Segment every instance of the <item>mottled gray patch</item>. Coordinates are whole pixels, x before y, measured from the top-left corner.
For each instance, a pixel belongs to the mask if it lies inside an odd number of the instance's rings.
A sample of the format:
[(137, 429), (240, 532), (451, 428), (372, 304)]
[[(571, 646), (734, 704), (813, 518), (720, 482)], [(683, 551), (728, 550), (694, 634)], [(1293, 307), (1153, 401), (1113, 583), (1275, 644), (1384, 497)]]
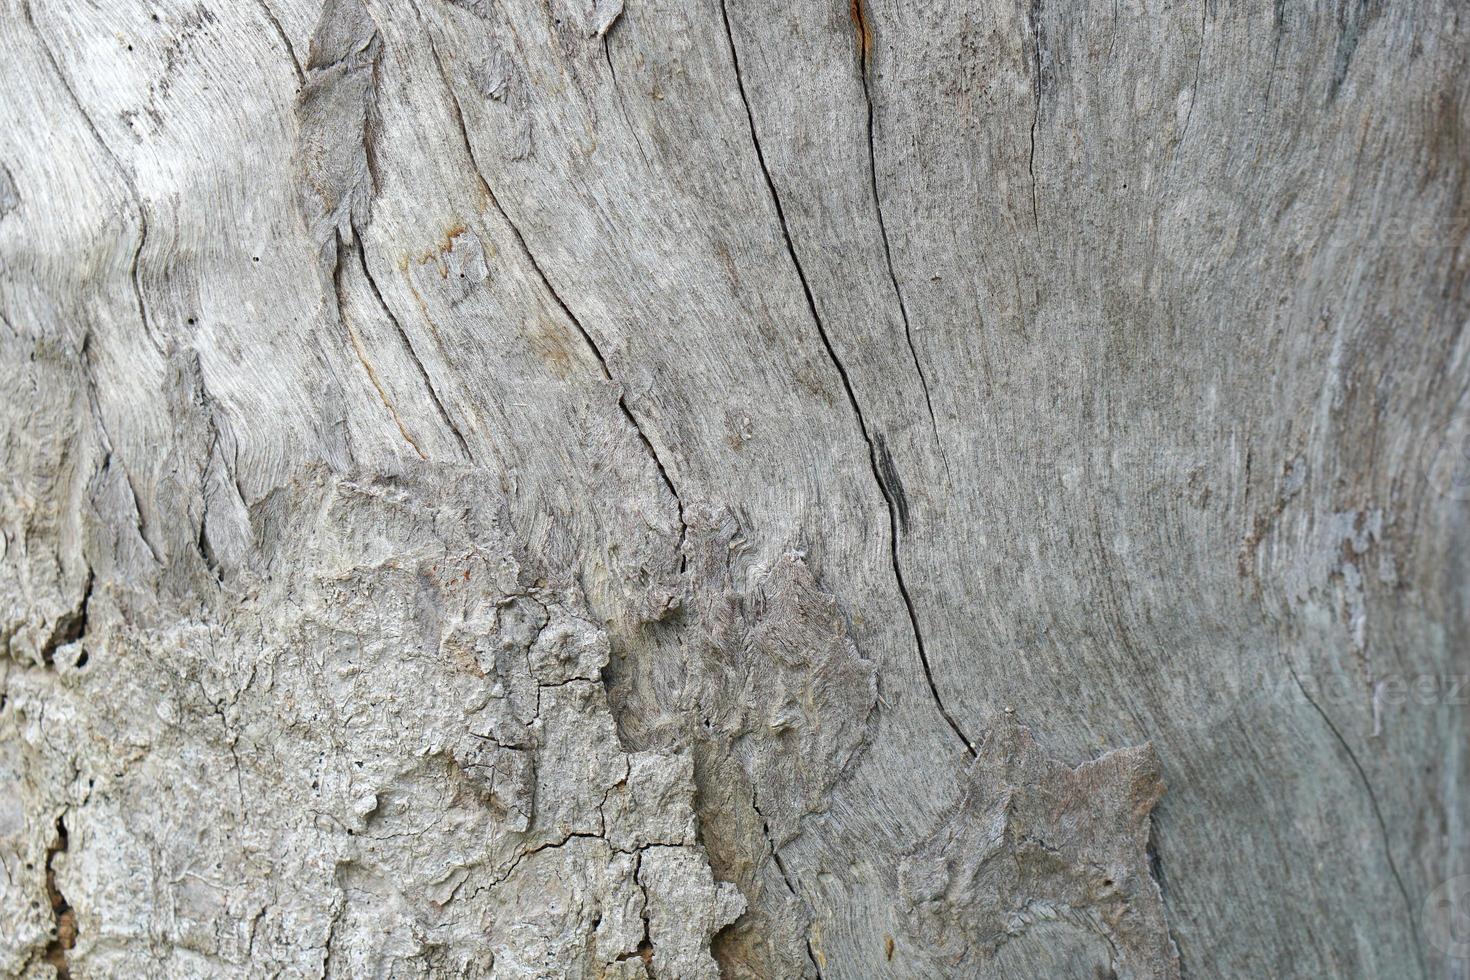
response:
[(1150, 745), (1115, 750), (1071, 768), (1046, 756), (1025, 727), (1010, 722), (988, 732), (977, 747), (978, 755), (962, 779), (960, 803), (899, 865), (899, 881), (915, 934), (932, 944), (952, 970), (981, 971), (1003, 946), (1039, 922), (1061, 919), (1104, 937), (1113, 953), (1113, 967), (1123, 980), (1168, 980), (1179, 976), (1178, 956), (1168, 932), (1159, 887), (1151, 876), (1147, 852), (1151, 813), (1164, 791), (1158, 759)]

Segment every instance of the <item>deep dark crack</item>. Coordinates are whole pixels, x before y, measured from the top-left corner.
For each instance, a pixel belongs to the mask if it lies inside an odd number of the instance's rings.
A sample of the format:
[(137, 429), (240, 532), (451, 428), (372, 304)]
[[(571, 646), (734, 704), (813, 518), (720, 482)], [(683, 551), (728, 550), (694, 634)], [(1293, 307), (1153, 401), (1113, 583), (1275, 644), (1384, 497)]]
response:
[(876, 217), (888, 273), (901, 316), (907, 345), (921, 385), (934, 437), (947, 471), (948, 464), (939, 434), (928, 381), (914, 345), (910, 318), (893, 262), (892, 251), (879, 188), (876, 165), (875, 111), (870, 84), (873, 33), (862, 0), (851, 0), (850, 13), (857, 29), (859, 54), (859, 75), (866, 105), (866, 129), (869, 170)]
[[(87, 630), (89, 605), (93, 593), (94, 581), (93, 571), (89, 568), (87, 572), (82, 595), (75, 607), (58, 617), (49, 636), (43, 643), (40, 651), (44, 665), (48, 667), (54, 666), (55, 654), (60, 647), (82, 640)], [(85, 660), (79, 658), (77, 666), (84, 666)]]
[(58, 980), (69, 980), (70, 974), (67, 955), (75, 945), (76, 937), (75, 913), (57, 883), (54, 863), (57, 855), (68, 852), (69, 838), (63, 815), (57, 818), (55, 825), (55, 843), (48, 847), (46, 857), (46, 888), (54, 920), (52, 937), (42, 956), (43, 961), (54, 969)]
[(818, 312), (807, 276), (796, 252), (783, 207), (761, 147), (751, 106), (745, 88), (725, 0), (721, 0), (721, 11), (738, 91), (745, 109), (751, 137), (758, 163), (773, 204), (787, 252), (792, 262), (810, 313), (826, 353), (836, 369), (868, 450), (868, 457), (873, 477), (887, 506), (890, 532), (890, 558), (898, 589), (906, 610), (928, 686), (938, 711), (972, 758), (977, 755), (975, 744), (963, 731), (945, 705), (935, 683), (915, 608), (903, 575), (899, 558), (899, 507), (882, 475), (877, 451), (846, 368), (836, 353)]

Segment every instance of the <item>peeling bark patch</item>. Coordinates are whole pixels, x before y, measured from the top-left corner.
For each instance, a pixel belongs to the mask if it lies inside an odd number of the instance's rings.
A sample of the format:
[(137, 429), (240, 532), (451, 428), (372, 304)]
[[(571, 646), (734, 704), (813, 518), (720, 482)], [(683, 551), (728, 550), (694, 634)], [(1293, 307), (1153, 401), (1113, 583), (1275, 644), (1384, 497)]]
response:
[[(4, 723), (46, 724), (46, 744), (122, 745), (124, 755), (59, 760), (53, 786), (72, 787), (79, 765), (106, 774), (107, 788), (73, 805), (55, 839), (38, 819), (32, 873), (34, 906), (16, 952), (45, 974), (69, 955), (77, 975), (196, 975), (204, 958), (211, 972), (312, 976), (489, 976), (718, 977), (709, 938), (745, 908), (736, 887), (713, 874), (695, 822), (693, 759), (688, 751), (629, 751), (619, 739), (601, 677), (611, 646), (572, 575), (533, 555), (493, 506), (494, 479), (470, 467), (416, 467), (410, 474), (339, 476), (319, 466), (262, 497), (253, 511), (256, 532), (275, 541), (212, 612), (159, 610), (115, 621), (117, 591), (99, 568), (109, 601), (90, 603), (109, 683), (66, 684), (38, 669), (10, 679)], [(150, 868), (148, 875), (108, 875), (100, 899), (76, 873), (119, 861)], [(107, 941), (77, 945), (72, 903), (97, 918)], [(0, 836), (22, 826), (22, 810), (0, 806)], [(8, 799), (10, 762), (0, 752), (0, 802)], [(157, 849), (164, 837), (188, 840), (187, 848)], [(116, 899), (140, 912), (115, 918)], [(7, 976), (26, 964), (11, 958), (0, 969)], [(22, 739), (0, 745), (30, 753)]]
[(297, 201), (312, 237), (328, 267), (332, 266), (337, 246), (352, 242), (353, 229), (365, 226), (377, 185), (373, 145), (377, 131), (377, 75), (382, 43), (375, 24), (361, 0), (327, 0), (312, 39), (306, 69), (307, 80), (298, 98), (296, 110), (299, 125), (294, 163), (297, 183)]
[[(733, 885), (716, 881), (695, 830), (693, 762), (686, 753), (625, 750), (618, 737), (601, 678), (610, 650), (607, 634), (590, 616), (578, 587), (527, 557), (480, 508), (489, 491), (482, 478), (463, 470), (434, 477), (337, 481), (307, 494), (282, 519), (310, 530), (275, 558), (273, 573), (291, 594), (293, 614), (266, 629), (287, 652), (271, 667), (274, 684), (318, 693), (275, 710), (298, 744), (285, 754), (312, 775), (309, 809), (329, 817), (339, 861), (334, 880), (343, 900), (325, 948), (353, 974), (392, 972), (410, 959), (438, 957), (440, 975), (483, 975), (492, 961), (496, 977), (544, 977), (551, 969), (617, 977), (652, 976), (717, 977), (708, 940), (745, 907)], [(421, 842), (433, 836), (436, 858), (425, 862)], [(426, 926), (413, 908), (433, 909)], [(271, 710), (268, 698), (248, 710)]]
[(1150, 875), (1148, 849), (1151, 813), (1164, 791), (1158, 759), (1150, 745), (1119, 749), (1072, 768), (1047, 757), (1024, 727), (1011, 724), (985, 737), (964, 779), (961, 802), (944, 823), (901, 862), (898, 881), (915, 935), (936, 947), (951, 966), (977, 969), (1008, 941), (1039, 921), (1061, 919), (1107, 940), (1118, 977), (1163, 980), (1179, 977), (1178, 954), (1168, 933), (1158, 884)]
[(638, 871), (638, 880), (648, 898), (648, 938), (652, 953), (649, 964), (652, 975), (659, 977), (717, 978), (720, 974), (708, 951), (710, 941), (716, 932), (733, 921), (744, 911), (745, 902), (732, 885), (715, 883), (708, 867), (694, 852), (682, 848), (651, 847), (642, 856)]
[(700, 663), (693, 673), (701, 679), (688, 707), (706, 721), (706, 735), (728, 739), (753, 785), (777, 848), (797, 836), (802, 817), (824, 811), (833, 784), (861, 750), (867, 731), (867, 720), (877, 701), (876, 666), (858, 653), (834, 598), (820, 589), (801, 552), (788, 551), (768, 566), (740, 569), (748, 586), (740, 592), (735, 584), (740, 555), (735, 519), (726, 512), (703, 511), (692, 523), (696, 583), (692, 601), (700, 627), (691, 644)]

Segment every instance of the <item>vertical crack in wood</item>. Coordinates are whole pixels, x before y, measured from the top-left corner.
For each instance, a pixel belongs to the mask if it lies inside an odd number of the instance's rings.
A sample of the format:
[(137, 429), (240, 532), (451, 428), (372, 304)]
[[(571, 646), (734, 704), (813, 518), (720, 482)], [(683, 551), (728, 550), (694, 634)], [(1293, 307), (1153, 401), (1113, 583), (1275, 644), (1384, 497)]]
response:
[(896, 274), (879, 188), (876, 166), (875, 113), (870, 85), (871, 57), (873, 34), (862, 0), (851, 0), (850, 11), (858, 32), (859, 74), (866, 107), (866, 130), (869, 170), (876, 217), (888, 272), (903, 323), (906, 342), (922, 388), (933, 435), (948, 475), (949, 467), (942, 440), (939, 434), (928, 381), (914, 345), (909, 314)]
[[(336, 256), (331, 277), (339, 322), (345, 331), (356, 355), (382, 403), (391, 416), (402, 437), (422, 460), (427, 460), (428, 456), (409, 432), (371, 362), (361, 341), (346, 315), (345, 293), (342, 281), (343, 264), (342, 259), (343, 246), (335, 242), (333, 246)], [(356, 231), (354, 227), (353, 231), (354, 241), (349, 247), (361, 251), (356, 241)]]
[(155, 348), (162, 350), (151, 329), (140, 280), (140, 265), (141, 255), (146, 244), (148, 232), (147, 212), (138, 198), (139, 231), (138, 240), (130, 260), (129, 274), (140, 321), (147, 336), (153, 341)]
[(441, 418), (457, 440), (461, 451), (467, 460), (473, 460), (473, 455), (462, 432), (451, 416), (432, 382), (425, 366), (416, 351), (403, 325), (390, 308), (370, 271), (366, 256), (366, 250), (359, 232), (354, 227), (354, 237), (362, 272), (378, 304), (395, 328), (406, 351), (413, 362), (426, 389)]
[[(1145, 849), (1148, 872), (1158, 890), (1160, 902), (1169, 908), (1167, 878), (1158, 838), (1160, 811), (1157, 807), (1151, 816), (1149, 834)], [(1187, 980), (1188, 974), (1183, 953), (1181, 949), (1173, 927), (1166, 914), (1165, 925), (1175, 954), (1179, 980)]]
[[(752, 808), (760, 819), (762, 832), (771, 849), (772, 859), (787, 889), (793, 898), (803, 906), (807, 905), (795, 888), (793, 880), (780, 853), (767, 821), (758, 804), (758, 790), (753, 787), (751, 803)], [(806, 953), (818, 980), (823, 980), (823, 972), (812, 944), (810, 930), (810, 921), (808, 921), (805, 938)]]
[(1411, 934), (1415, 937), (1412, 944), (1421, 976), (1429, 976), (1418, 935), (1418, 927), (1411, 898), (1393, 855), (1390, 833), (1375, 791), (1364, 767), (1334, 721), (1311, 695), (1298, 674), (1284, 647), (1281, 652), (1283, 662), (1304, 699), (1321, 718), (1335, 739), (1347, 755), (1365, 791), (1382, 840), (1387, 864), (1403, 903)]
[(881, 474), (876, 450), (846, 368), (836, 353), (818, 312), (806, 274), (795, 250), (788, 223), (759, 141), (752, 109), (745, 89), (725, 0), (721, 0), (720, 6), (738, 92), (745, 110), (755, 154), (772, 202), (787, 251), (801, 286), (810, 313), (824, 348), (837, 371), (867, 448), (871, 471), (887, 507), (890, 533), (890, 559), (899, 593), (905, 607), (914, 637), (921, 665), (933, 700), (940, 714), (973, 759), (977, 754), (975, 743), (961, 728), (945, 705), (938, 691), (922, 636), (917, 614), (902, 572), (898, 553), (899, 527), (898, 509), (892, 493)]
[(1191, 125), (1193, 113), (1199, 98), (1199, 88), (1203, 51), (1205, 45), (1208, 20), (1208, 0), (1201, 0), (1201, 28), (1200, 42), (1196, 52), (1193, 86), (1190, 93), (1190, 101), (1185, 120), (1180, 132), (1176, 148), (1182, 145)]
[(609, 45), (608, 35), (602, 35), (601, 42), (604, 58), (608, 67), (610, 81), (612, 89), (625, 125), (637, 148), (644, 165), (652, 171), (653, 167), (647, 155), (637, 127), (633, 125), (628, 113), (626, 102), (622, 90), (617, 81), (617, 76)]
[(1028, 173), (1030, 178), (1030, 186), (1034, 228), (1039, 232), (1039, 205), (1035, 170), (1036, 140), (1042, 97), (1042, 78), (1041, 49), (1043, 42), (1043, 34), (1040, 21), (1042, 8), (1042, 0), (1031, 0), (1028, 10), (1028, 20), (1032, 35), (1033, 73), (1033, 111), (1029, 137)]
[(535, 272), (542, 285), (562, 312), (579, 333), (599, 364), (604, 377), (618, 388), (617, 406), (646, 450), (668, 492), (674, 498), (680, 529), (677, 547), (681, 574), (688, 564), (685, 553), (688, 531), (683, 500), (660, 456), (639, 420), (628, 405), (622, 383), (611, 373), (607, 360), (597, 343), (555, 288), (518, 227), (511, 219), (491, 187), (477, 158), (467, 130), (462, 107), (432, 38), (425, 25), (425, 34), (432, 59), (450, 101), (450, 106), (464, 146), (479, 184), (487, 199), (511, 231), (522, 254)]
[(304, 87), (306, 83), (305, 71), (280, 21), (266, 0), (257, 0), (258, 5), (275, 32), (293, 67), (299, 83)]
[(45, 868), (45, 886), (53, 917), (53, 934), (42, 955), (42, 961), (55, 971), (56, 980), (69, 980), (71, 973), (66, 954), (75, 946), (76, 934), (75, 914), (68, 901), (57, 885), (54, 862), (57, 855), (68, 852), (69, 840), (64, 814), (55, 821), (56, 842), (47, 849)]

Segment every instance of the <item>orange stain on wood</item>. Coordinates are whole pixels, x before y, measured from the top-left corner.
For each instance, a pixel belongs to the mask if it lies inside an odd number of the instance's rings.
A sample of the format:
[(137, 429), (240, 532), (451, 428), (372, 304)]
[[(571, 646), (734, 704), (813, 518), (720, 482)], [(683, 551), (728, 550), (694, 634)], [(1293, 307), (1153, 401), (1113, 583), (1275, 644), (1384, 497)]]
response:
[(871, 53), (873, 43), (873, 33), (863, 5), (863, 0), (850, 0), (849, 9), (850, 18), (857, 33), (859, 48), (865, 62)]
[(448, 278), (448, 268), (442, 257), (454, 250), (457, 239), (467, 233), (469, 229), (461, 222), (456, 222), (447, 229), (441, 239), (432, 247), (420, 254), (414, 261), (419, 265), (425, 265), (431, 262), (437, 263), (441, 278)]
[(529, 347), (550, 369), (558, 379), (564, 379), (569, 376), (572, 370), (572, 361), (571, 356), (563, 342), (564, 332), (559, 326), (544, 318), (538, 318), (535, 325), (537, 329), (527, 337)]

